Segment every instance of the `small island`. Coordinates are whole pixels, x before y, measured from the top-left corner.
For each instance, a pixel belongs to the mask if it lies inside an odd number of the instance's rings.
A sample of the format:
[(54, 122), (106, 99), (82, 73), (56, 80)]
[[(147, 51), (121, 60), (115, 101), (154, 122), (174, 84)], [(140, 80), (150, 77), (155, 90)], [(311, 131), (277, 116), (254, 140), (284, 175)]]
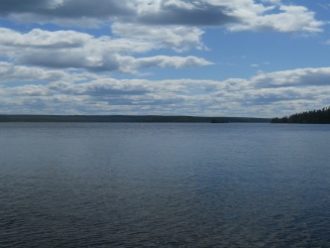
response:
[(330, 107), (325, 107), (325, 108), (318, 110), (308, 111), (291, 115), (290, 117), (276, 118), (272, 119), (271, 123), (291, 123), (312, 124), (330, 124)]

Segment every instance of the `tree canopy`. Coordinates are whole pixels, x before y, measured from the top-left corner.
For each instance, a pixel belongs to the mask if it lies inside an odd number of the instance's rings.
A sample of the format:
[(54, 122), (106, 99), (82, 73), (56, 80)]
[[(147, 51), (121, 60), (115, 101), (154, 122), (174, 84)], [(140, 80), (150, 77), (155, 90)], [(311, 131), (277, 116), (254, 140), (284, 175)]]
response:
[(276, 118), (272, 119), (272, 123), (297, 123), (318, 124), (330, 124), (330, 107), (325, 107), (325, 108), (318, 110), (308, 111), (291, 115), (290, 117)]

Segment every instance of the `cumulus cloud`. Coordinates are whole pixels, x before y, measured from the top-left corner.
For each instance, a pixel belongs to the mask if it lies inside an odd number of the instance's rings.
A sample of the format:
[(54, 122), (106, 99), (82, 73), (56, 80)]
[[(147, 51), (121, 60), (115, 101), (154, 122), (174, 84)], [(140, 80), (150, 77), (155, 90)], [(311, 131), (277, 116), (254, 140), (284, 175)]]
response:
[(184, 51), (192, 49), (204, 49), (205, 47), (202, 41), (202, 35), (205, 33), (201, 29), (196, 27), (178, 26), (158, 26), (160, 25), (152, 26), (140, 25), (128, 23), (114, 23), (112, 26), (112, 32), (116, 35), (120, 37), (126, 38), (130, 40), (143, 41), (150, 40), (154, 46), (161, 48), (171, 48), (177, 51)]
[(81, 33), (73, 31), (60, 31), (52, 32), (38, 29), (34, 29), (27, 33), (20, 33), (16, 31), (6, 28), (0, 28), (0, 34), (1, 32), (0, 41), (0, 45), (10, 47), (20, 47), (25, 48), (29, 47), (34, 48), (68, 48), (81, 47), (85, 43), (93, 38), (92, 36), (85, 33)]
[[(23, 12), (33, 12), (43, 10), (53, 9), (59, 7), (64, 2), (61, 0), (28, 0), (24, 1), (16, 0), (2, 0), (0, 3), (0, 9), (2, 14), (16, 13)], [(39, 6), (36, 9), (35, 6)]]
[(176, 0), (160, 0), (155, 1), (150, 4), (142, 4), (138, 6), (138, 14), (136, 18), (139, 22), (152, 25), (159, 24), (174, 25), (213, 26), (222, 26), (234, 31), (267, 29), (282, 32), (317, 32), (322, 31), (323, 21), (318, 21), (315, 17), (315, 13), (303, 6), (297, 5), (287, 5), (279, 1), (229, 0), (198, 0), (194, 1)]
[(132, 7), (134, 6), (127, 0), (118, 1), (116, 0), (96, 0), (92, 1), (86, 0), (27, 0), (23, 1), (17, 0), (2, 0), (0, 3), (0, 11), (3, 15), (18, 14), (34, 14), (39, 17), (46, 16), (51, 17), (74, 18), (80, 18), (81, 16), (94, 17), (100, 18), (101, 17), (108, 17), (112, 15), (116, 16), (132, 14), (133, 10)]
[[(264, 116), (285, 115), (304, 110), (322, 107), (330, 101), (330, 84), (316, 83), (330, 78), (330, 68), (307, 68), (259, 74), (248, 79), (240, 78), (230, 78), (222, 81), (212, 80), (181, 79), (169, 80), (123, 79), (117, 79), (101, 74), (69, 72), (22, 66), (16, 66), (9, 63), (0, 63), (0, 111), (5, 112), (25, 109), (27, 114), (33, 111), (40, 113), (111, 114), (164, 114), (221, 115)], [(13, 81), (15, 85), (10, 86)]]
[(287, 114), (305, 109), (322, 107), (330, 102), (330, 68), (306, 68), (268, 73), (260, 73), (250, 78), (230, 78), (226, 80), (204, 80), (182, 79), (171, 80), (119, 79), (112, 78), (108, 72), (121, 72), (121, 79), (127, 72), (130, 76), (153, 67), (177, 69), (194, 66), (208, 66), (213, 64), (207, 59), (187, 54), (193, 49), (208, 50), (203, 41), (203, 35), (210, 27), (228, 30), (232, 32), (269, 30), (286, 33), (293, 32), (313, 33), (322, 31), (324, 22), (318, 20), (314, 12), (307, 7), (278, 0), (167, 0), (93, 0), (1, 0), (0, 5), (0, 17), (8, 21), (47, 23), (53, 23), (57, 29), (62, 25), (79, 25), (81, 30), (85, 30), (86, 26), (98, 25), (107, 26), (111, 29), (111, 35), (98, 36), (94, 34), (71, 30), (49, 31), (36, 28), (25, 32), (0, 27), (0, 112), (23, 113), (40, 113), (157, 114), (249, 115), (270, 116), (274, 113)]
[(211, 65), (212, 63), (204, 59), (193, 56), (182, 57), (176, 56), (158, 56), (138, 58), (132, 56), (110, 55), (100, 55), (81, 53), (80, 51), (72, 52), (74, 51), (52, 52), (46, 51), (41, 54), (39, 50), (37, 53), (28, 53), (23, 56), (20, 56), (18, 60), (22, 64), (26, 64), (45, 67), (56, 68), (66, 68), (87, 69), (93, 71), (118, 71), (126, 73), (135, 73), (139, 70), (152, 67), (169, 68), (173, 68), (177, 69), (185, 67), (200, 66), (204, 66)]
[(289, 87), (296, 86), (294, 87), (311, 86), (328, 86), (330, 82), (330, 67), (322, 67), (320, 68), (302, 68), (291, 70), (282, 71), (270, 73), (262, 73), (252, 78), (251, 82), (253, 82), (257, 87), (268, 88), (280, 88)]
[(229, 9), (227, 5), (219, 5), (216, 3), (208, 0), (202, 1), (193, 1), (171, 0), (163, 0), (161, 1), (157, 1), (151, 2), (147, 4), (142, 4), (138, 5), (138, 11), (137, 20), (142, 23), (148, 24), (175, 25), (192, 25), (196, 26), (209, 25), (222, 25), (231, 22), (236, 22), (236, 18), (231, 14)]
[[(174, 35), (163, 42), (155, 42), (147, 41), (142, 37), (137, 40), (125, 38), (118, 38), (114, 39), (108, 36), (96, 37), (83, 33), (75, 31), (56, 31), (52, 32), (38, 29), (35, 29), (27, 33), (22, 33), (4, 28), (0, 28), (2, 35), (0, 38), (0, 47), (3, 55), (7, 56), (10, 60), (20, 64), (39, 66), (53, 68), (71, 68), (86, 69), (96, 71), (119, 71), (127, 73), (132, 73), (144, 68), (157, 67), (166, 68), (164, 67), (180, 68), (188, 66), (205, 66), (212, 63), (204, 59), (192, 56), (187, 56), (183, 57), (177, 56), (163, 56), (136, 57), (136, 54), (166, 47), (177, 49), (182, 49), (194, 43), (199, 43), (198, 34), (182, 38), (177, 42), (178, 38)], [(154, 40), (160, 40), (160, 37), (155, 36)]]
[(43, 70), (45, 69), (35, 67), (19, 66), (6, 62), (0, 62), (0, 83), (9, 83), (13, 81), (22, 81), (26, 83), (28, 83), (36, 81), (44, 81), (48, 83), (53, 81), (65, 79), (66, 77), (69, 78), (70, 76), (66, 73), (62, 71), (54, 70)]
[(124, 0), (120, 1), (108, 0), (97, 0), (93, 1), (85, 0), (28, 0), (24, 1), (14, 0), (5, 0), (0, 2), (0, 14), (13, 18), (17, 20), (47, 22), (54, 22), (60, 24), (67, 22), (71, 23), (75, 20), (79, 23), (85, 23), (101, 23), (108, 20), (126, 23), (139, 23), (145, 25), (172, 25), (195, 26), (221, 26), (233, 31), (269, 29), (281, 32), (318, 32), (322, 30), (323, 22), (319, 21), (315, 18), (315, 13), (303, 6), (293, 4), (289, 5), (285, 4), (280, 1), (230, 0), (197, 0), (193, 1), (181, 0), (157, 0), (153, 1), (137, 0)]
[(271, 29), (275, 31), (282, 32), (311, 32), (309, 33), (322, 31), (323, 22), (316, 20), (314, 12), (309, 11), (306, 7), (302, 6), (286, 5), (280, 5), (275, 12), (268, 14), (261, 15), (257, 15), (254, 13), (245, 13), (246, 17), (242, 15), (241, 22), (229, 25), (229, 29), (233, 31), (256, 30), (264, 30)]
[(127, 39), (119, 37), (114, 39), (110, 36), (95, 37), (89, 34), (71, 30), (55, 31), (50, 31), (38, 29), (34, 29), (25, 33), (6, 28), (0, 28), (0, 46), (6, 47), (8, 49), (11, 47), (17, 49), (17, 48), (54, 49), (70, 49), (86, 47), (95, 48), (93, 49), (99, 48), (114, 52), (137, 53), (147, 52), (154, 49), (158, 49), (159, 47), (148, 41), (142, 39), (138, 40)]
[(177, 56), (168, 56), (160, 55), (158, 56), (140, 58), (128, 57), (123, 57), (119, 59), (122, 60), (122, 70), (128, 72), (132, 71), (136, 71), (142, 68), (147, 68), (157, 66), (163, 68), (170, 67), (178, 69), (180, 68), (198, 66), (207, 66), (213, 64), (205, 59), (192, 56), (183, 57)]

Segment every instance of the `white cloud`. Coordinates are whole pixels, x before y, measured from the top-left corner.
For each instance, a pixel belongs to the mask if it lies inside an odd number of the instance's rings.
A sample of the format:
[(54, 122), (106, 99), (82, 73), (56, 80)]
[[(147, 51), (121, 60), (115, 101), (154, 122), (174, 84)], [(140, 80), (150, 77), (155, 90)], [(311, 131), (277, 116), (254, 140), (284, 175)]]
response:
[(281, 32), (317, 32), (322, 31), (323, 22), (316, 19), (314, 12), (301, 5), (289, 5), (277, 0), (266, 0), (262, 1), (250, 0), (197, 0), (193, 1), (181, 0), (156, 0), (152, 1), (138, 0), (124, 0), (120, 1), (108, 0), (65, 0), (61, 1), (49, 0), (45, 1), (37, 0), (24, 1), (16, 0), (3, 0), (0, 4), (0, 15), (5, 16), (26, 22), (30, 20), (45, 23), (54, 22), (58, 24), (73, 23), (84, 25), (88, 24), (95, 25), (111, 21), (131, 23), (138, 23), (146, 25), (169, 25), (202, 26), (221, 26), (233, 31), (269, 29)]
[(170, 80), (122, 79), (117, 79), (101, 74), (69, 72), (13, 65), (6, 63), (0, 63), (0, 70), (1, 74), (0, 81), (0, 111), (15, 113), (22, 111), (26, 113), (55, 113), (60, 114), (67, 113), (86, 114), (90, 113), (97, 114), (181, 114), (204, 115), (229, 115), (270, 117), (285, 115), (308, 109), (319, 108), (327, 105), (330, 101), (330, 84), (327, 83), (330, 78), (330, 68), (304, 68), (260, 74), (248, 79), (233, 78), (221, 81), (211, 80), (178, 79)]
[(312, 108), (322, 107), (330, 102), (330, 68), (306, 68), (268, 73), (260, 73), (251, 78), (231, 78), (224, 81), (183, 79), (178, 80), (112, 79), (107, 72), (135, 73), (139, 73), (151, 67), (178, 69), (193, 66), (207, 66), (213, 63), (203, 58), (186, 55), (189, 50), (206, 48), (203, 42), (203, 35), (208, 27), (222, 28), (233, 32), (270, 30), (285, 33), (292, 32), (313, 33), (322, 31), (324, 23), (318, 19), (313, 11), (298, 4), (289, 4), (280, 0), (156, 0), (152, 1), (140, 0), (31, 0), (27, 1), (15, 0), (1, 0), (0, 5), (0, 16), (5, 19), (25, 22), (54, 23), (58, 25), (77, 25), (81, 27), (102, 25), (111, 27), (112, 36), (97, 36), (72, 30), (52, 31), (36, 29), (26, 32), (21, 32), (6, 28), (0, 28), (0, 112), (51, 113), (64, 113), (137, 114), (185, 114), (259, 116), (268, 116), (286, 114)]
[(253, 0), (199, 0), (190, 2), (182, 0), (162, 0), (147, 4), (141, 4), (138, 8), (137, 20), (143, 23), (152, 24), (179, 24), (201, 26), (223, 26), (232, 31), (259, 30), (263, 30), (267, 29), (282, 32), (318, 32), (322, 31), (323, 22), (316, 19), (314, 12), (303, 6), (297, 5), (287, 5), (278, 0), (255, 1)]
[(122, 38), (112, 38), (108, 36), (96, 37), (83, 33), (75, 31), (48, 31), (35, 29), (27, 33), (22, 33), (1, 27), (0, 46), (2, 52), (2, 56), (6, 56), (9, 60), (14, 61), (19, 64), (39, 66), (53, 68), (71, 68), (84, 69), (98, 71), (118, 71), (128, 73), (136, 72), (137, 70), (152, 67), (164, 67), (180, 68), (188, 66), (204, 66), (212, 64), (204, 59), (191, 56), (167, 56), (163, 55), (149, 56), (136, 56), (137, 53), (142, 53), (156, 49), (166, 48), (185, 49), (194, 44), (199, 44), (199, 33), (182, 38), (178, 42), (178, 38), (174, 35), (161, 42), (159, 37), (155, 36), (155, 40), (149, 41), (147, 37), (140, 37), (137, 41), (134, 37)]
[(70, 78), (70, 75), (62, 71), (54, 70), (47, 70), (35, 67), (19, 66), (6, 62), (0, 62), (0, 83), (8, 83), (14, 81), (21, 81), (30, 83), (34, 81), (44, 81), (48, 82), (58, 80), (62, 80), (66, 78)]
[(6, 28), (0, 28), (0, 34), (1, 32), (0, 41), (0, 45), (4, 46), (13, 47), (29, 47), (34, 48), (68, 48), (81, 47), (87, 42), (93, 39), (92, 36), (85, 33), (81, 33), (74, 31), (57, 31), (53, 32), (45, 30), (35, 29), (27, 33), (20, 33), (16, 31)]
[(159, 56), (139, 58), (129, 57), (120, 57), (121, 70), (125, 72), (135, 72), (139, 69), (152, 67), (157, 66), (163, 68), (170, 67), (178, 69), (180, 68), (198, 66), (207, 66), (212, 64), (212, 63), (204, 59), (193, 56), (182, 57), (176, 56), (164, 56), (159, 55)]
[(50, 31), (38, 29), (34, 29), (27, 33), (23, 33), (7, 28), (0, 28), (0, 45), (8, 49), (12, 48), (16, 50), (19, 48), (42, 49), (75, 49), (84, 48), (87, 50), (96, 50), (100, 49), (106, 52), (119, 52), (140, 53), (152, 50), (154, 47), (152, 43), (145, 41), (135, 41), (133, 40), (120, 38), (114, 39), (109, 36), (94, 37), (94, 36), (84, 33), (75, 31)]
[(257, 87), (268, 88), (289, 87), (294, 86), (298, 87), (309, 86), (330, 86), (330, 67), (322, 67), (320, 68), (304, 68), (289, 70), (270, 73), (262, 73), (252, 78), (251, 82), (253, 82)]
[(305, 7), (301, 6), (287, 5), (281, 5), (275, 13), (260, 15), (252, 12), (248, 13), (242, 13), (237, 16), (241, 15), (241, 22), (229, 25), (229, 29), (233, 31), (254, 30), (272, 29), (272, 30), (280, 32), (320, 32), (322, 31), (323, 22), (319, 21), (315, 19), (315, 13), (310, 11)]
[(201, 29), (196, 27), (174, 26), (169, 27), (165, 26), (148, 26), (139, 24), (123, 23), (114, 23), (112, 26), (112, 30), (115, 35), (132, 40), (144, 42), (147, 40), (151, 42), (155, 47), (162, 48), (170, 48), (180, 52), (192, 49), (201, 49), (205, 48), (201, 39), (204, 33)]

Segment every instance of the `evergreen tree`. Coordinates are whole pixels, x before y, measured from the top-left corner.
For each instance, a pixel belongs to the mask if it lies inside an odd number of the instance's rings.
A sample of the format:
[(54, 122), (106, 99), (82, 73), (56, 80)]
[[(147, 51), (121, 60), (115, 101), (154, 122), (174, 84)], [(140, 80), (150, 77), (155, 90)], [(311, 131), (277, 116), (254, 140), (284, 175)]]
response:
[(325, 108), (318, 110), (309, 111), (295, 114), (288, 117), (280, 118), (276, 118), (272, 119), (272, 123), (296, 123), (317, 124), (330, 124), (330, 107), (325, 107)]

